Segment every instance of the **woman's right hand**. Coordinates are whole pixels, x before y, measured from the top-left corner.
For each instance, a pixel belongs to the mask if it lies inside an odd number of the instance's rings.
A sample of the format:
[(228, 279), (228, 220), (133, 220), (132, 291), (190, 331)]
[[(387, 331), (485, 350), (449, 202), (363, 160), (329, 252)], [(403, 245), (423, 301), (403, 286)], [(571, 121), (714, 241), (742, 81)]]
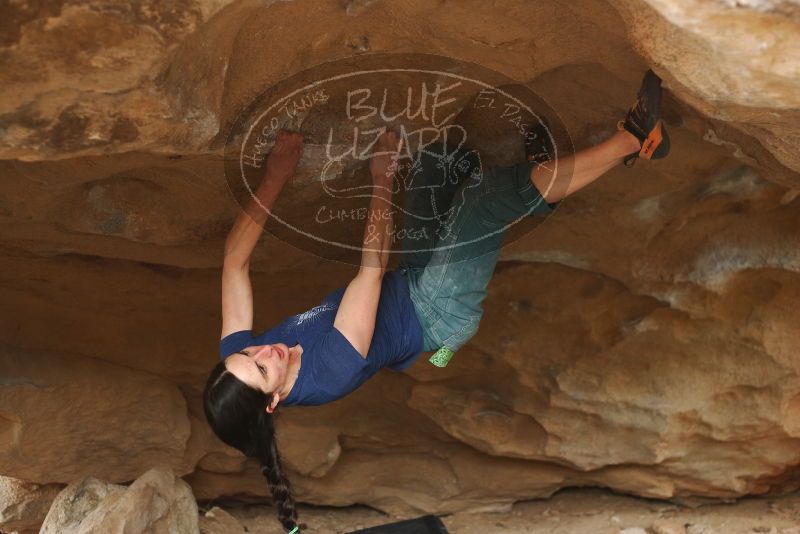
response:
[(378, 185), (390, 185), (395, 172), (397, 168), (397, 161), (404, 141), (393, 131), (386, 131), (380, 137), (375, 145), (374, 151), (370, 163), (370, 169), (374, 183)]
[(282, 184), (286, 182), (294, 173), (303, 151), (303, 134), (296, 132), (291, 132), (282, 129), (277, 132), (275, 144), (266, 159), (265, 180), (276, 181)]

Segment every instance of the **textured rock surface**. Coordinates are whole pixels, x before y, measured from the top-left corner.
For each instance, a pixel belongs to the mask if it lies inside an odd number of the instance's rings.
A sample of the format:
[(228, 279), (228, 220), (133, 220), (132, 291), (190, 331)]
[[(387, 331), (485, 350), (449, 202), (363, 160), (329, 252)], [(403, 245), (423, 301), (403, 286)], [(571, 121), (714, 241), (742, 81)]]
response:
[[(262, 499), (267, 487), (255, 464), (215, 442), (203, 420), (198, 394), (215, 359), (219, 328), (219, 270), (223, 239), (237, 210), (223, 178), (221, 146), (237, 114), (265, 87), (313, 64), (367, 52), (398, 51), (431, 52), (479, 63), (527, 84), (557, 109), (579, 147), (607, 137), (632, 101), (642, 72), (650, 65), (666, 82), (665, 116), (674, 142), (670, 159), (618, 170), (563, 202), (557, 213), (529, 235), (504, 249), (478, 336), (443, 370), (421, 360), (405, 373), (382, 372), (350, 397), (325, 407), (287, 409), (279, 416), (279, 444), (300, 501), (341, 506), (359, 501), (390, 512), (507, 509), (515, 500), (549, 495), (564, 486), (597, 485), (646, 496), (727, 498), (753, 493), (781, 492), (800, 487), (800, 369), (797, 301), (800, 291), (798, 172), (800, 168), (798, 6), (790, 1), (619, 0), (458, 2), (214, 1), (124, 3), (94, 0), (89, 2), (17, 3), (1, 6), (0, 61), (0, 340), (9, 347), (0, 355), (0, 472), (36, 483), (67, 482), (87, 474), (122, 483), (160, 462), (186, 475), (199, 499), (230, 495)], [(321, 295), (345, 283), (355, 271), (268, 238), (252, 262), (258, 329), (317, 304)]]
[(38, 531), (53, 501), (63, 487), (57, 484), (42, 485), (23, 482), (19, 480), (4, 476), (0, 476), (0, 527), (3, 531), (34, 532)]
[[(800, 51), (800, 4), (793, 0), (749, 0), (742, 2), (719, 0), (705, 2), (694, 0), (613, 0), (613, 4), (625, 19), (635, 48), (660, 69), (677, 95), (712, 120), (703, 133), (706, 140), (727, 145), (742, 159), (753, 158), (775, 179), (784, 178), (787, 185), (798, 185), (791, 174), (785, 174), (779, 169), (782, 164), (795, 172), (800, 171), (798, 122), (800, 118), (800, 67), (796, 60)], [(756, 138), (758, 143), (746, 142), (746, 138)]]
[(41, 534), (94, 534), (176, 533), (199, 534), (197, 507), (190, 488), (185, 482), (166, 469), (155, 468), (148, 471), (127, 487), (106, 483), (91, 477), (83, 478), (68, 485), (56, 498), (41, 528)]
[(138, 477), (150, 465), (161, 463), (181, 467), (190, 432), (185, 402), (177, 387), (156, 376), (88, 358), (5, 350), (0, 354), (0, 374), (5, 377), (0, 392), (0, 409), (3, 415), (3, 447), (0, 457), (0, 469), (8, 475), (25, 480), (67, 483), (87, 472), (97, 473), (115, 481), (126, 481)]
[[(800, 496), (796, 493), (780, 497), (750, 497), (733, 504), (719, 503), (695, 507), (630, 497), (598, 489), (581, 488), (562, 491), (550, 498), (516, 502), (510, 512), (505, 514), (460, 512), (440, 517), (449, 531), (461, 534), (478, 534), (501, 532), (505, 534), (618, 534), (628, 528), (643, 528), (649, 534), (753, 534), (757, 533), (788, 534), (800, 534)], [(388, 517), (381, 512), (364, 506), (355, 506), (337, 509), (300, 504), (300, 514), (311, 532), (351, 532), (355, 529), (368, 528), (417, 516), (413, 514)], [(230, 511), (248, 531), (266, 534), (282, 534), (281, 527), (274, 518), (274, 509), (266, 504), (231, 507)]]
[(213, 507), (199, 518), (199, 524), (200, 534), (243, 534), (246, 532), (241, 524), (237, 520), (237, 519), (219, 507)]

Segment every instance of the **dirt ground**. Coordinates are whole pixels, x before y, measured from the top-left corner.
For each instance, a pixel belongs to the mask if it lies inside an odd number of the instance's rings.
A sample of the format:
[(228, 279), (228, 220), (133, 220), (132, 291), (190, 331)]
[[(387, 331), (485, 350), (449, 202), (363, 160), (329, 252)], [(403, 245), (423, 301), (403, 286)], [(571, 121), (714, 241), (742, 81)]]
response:
[[(662, 534), (800, 534), (800, 492), (777, 498), (746, 498), (730, 504), (708, 504), (694, 508), (671, 503), (619, 495), (600, 489), (563, 490), (548, 500), (517, 502), (509, 513), (458, 513), (441, 517), (451, 534)], [(308, 526), (307, 532), (342, 534), (360, 529), (410, 518), (406, 517), (391, 517), (364, 506), (342, 508), (299, 505), (300, 520)], [(242, 523), (248, 532), (256, 534), (279, 534), (283, 532), (276, 520), (274, 510), (271, 506), (252, 505), (248, 506), (222, 506)]]

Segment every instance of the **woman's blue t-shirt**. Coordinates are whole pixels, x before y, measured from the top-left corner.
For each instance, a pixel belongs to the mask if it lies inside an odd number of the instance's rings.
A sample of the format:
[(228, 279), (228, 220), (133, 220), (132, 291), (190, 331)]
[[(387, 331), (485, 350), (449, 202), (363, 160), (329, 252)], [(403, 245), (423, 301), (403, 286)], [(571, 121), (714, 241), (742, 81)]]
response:
[(321, 303), (308, 311), (289, 317), (277, 326), (257, 336), (253, 336), (251, 330), (235, 332), (220, 340), (220, 355), (222, 359), (249, 346), (281, 342), (291, 347), (298, 343), (303, 347), (299, 374), (288, 396), (279, 402), (281, 406), (302, 405), (318, 405), (331, 402), (347, 395), (385, 366), (398, 372), (412, 365), (422, 351), (423, 341), (422, 329), (410, 296), (406, 278), (399, 271), (389, 271), (384, 275), (373, 337), (365, 359), (333, 324), (340, 303), (346, 288), (342, 287), (325, 296)]

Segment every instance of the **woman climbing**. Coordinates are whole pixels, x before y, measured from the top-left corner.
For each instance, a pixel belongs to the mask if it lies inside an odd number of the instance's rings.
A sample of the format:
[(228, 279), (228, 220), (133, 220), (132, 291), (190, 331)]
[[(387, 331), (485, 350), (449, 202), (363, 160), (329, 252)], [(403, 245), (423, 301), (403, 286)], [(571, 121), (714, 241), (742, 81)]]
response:
[[(450, 210), (436, 235), (430, 234), (432, 247), (402, 243), (407, 252), (397, 270), (387, 270), (393, 228), (391, 187), (403, 142), (391, 131), (380, 138), (370, 163), (373, 185), (360, 268), (348, 285), (325, 296), (319, 306), (288, 318), (275, 327), (258, 335), (252, 334), (253, 304), (248, 261), (281, 189), (294, 172), (302, 151), (302, 135), (281, 130), (267, 159), (264, 179), (255, 194), (266, 211), (253, 201), (236, 220), (227, 239), (222, 276), (222, 327), (219, 362), (210, 373), (204, 393), (204, 407), (208, 422), (221, 440), (260, 462), (278, 509), (278, 518), (287, 531), (296, 532), (298, 527), (294, 500), (277, 451), (272, 414), (278, 406), (321, 405), (346, 396), (385, 366), (399, 372), (414, 363), (421, 352), (437, 350), (430, 362), (441, 366), (476, 333), (481, 315), (481, 304), (494, 269), (506, 226), (526, 215), (550, 213), (563, 198), (585, 187), (619, 163), (630, 165), (638, 158), (657, 159), (668, 155), (669, 139), (660, 118), (661, 80), (648, 70), (634, 105), (611, 138), (590, 148), (544, 164), (552, 150), (542, 129), (528, 131), (530, 161), (480, 170), (477, 153), (456, 154), (454, 158), (471, 157), (471, 165), (463, 166), (460, 180), (447, 180), (441, 188), (414, 188), (405, 199), (416, 215), (405, 223), (408, 229), (433, 219), (442, 206), (458, 201), (458, 209)], [(414, 163), (424, 182), (435, 183), (434, 159), (420, 151)], [(570, 177), (561, 177), (556, 169), (571, 169)]]

